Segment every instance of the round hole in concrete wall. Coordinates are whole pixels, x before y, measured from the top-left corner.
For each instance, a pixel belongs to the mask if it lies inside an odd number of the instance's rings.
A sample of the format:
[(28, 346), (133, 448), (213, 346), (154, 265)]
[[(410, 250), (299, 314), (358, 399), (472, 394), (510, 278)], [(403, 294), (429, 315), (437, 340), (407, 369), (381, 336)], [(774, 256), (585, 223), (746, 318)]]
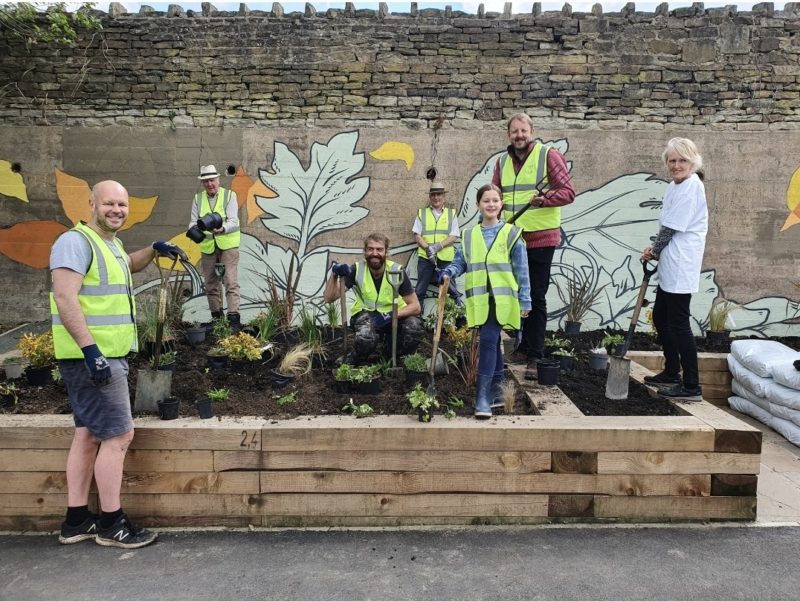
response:
[(11, 167), (11, 171), (14, 173), (21, 173), (22, 168), (20, 163), (12, 163)]
[(226, 169), (227, 175), (232, 176), (236, 174), (236, 169), (235, 165), (231, 164), (229, 164)]
[(431, 181), (434, 181), (436, 178), (438, 173), (436, 168), (432, 166), (427, 169), (426, 174), (426, 178)]

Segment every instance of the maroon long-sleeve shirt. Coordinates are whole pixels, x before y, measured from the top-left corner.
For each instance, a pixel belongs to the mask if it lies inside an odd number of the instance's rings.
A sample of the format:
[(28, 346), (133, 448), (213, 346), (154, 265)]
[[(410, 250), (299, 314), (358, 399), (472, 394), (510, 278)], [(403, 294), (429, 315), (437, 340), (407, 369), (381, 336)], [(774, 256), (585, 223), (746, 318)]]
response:
[[(575, 192), (564, 156), (552, 147), (547, 154), (548, 191), (544, 194), (543, 207), (561, 207), (572, 203), (575, 198)], [(561, 243), (560, 227), (551, 229), (522, 233), (527, 248), (555, 247)], [(514, 152), (513, 145), (509, 145), (507, 151), (511, 157), (515, 173), (517, 175), (534, 147), (534, 143), (530, 143), (524, 157), (520, 160)], [(500, 188), (501, 182), (501, 156), (496, 163), (491, 182)]]

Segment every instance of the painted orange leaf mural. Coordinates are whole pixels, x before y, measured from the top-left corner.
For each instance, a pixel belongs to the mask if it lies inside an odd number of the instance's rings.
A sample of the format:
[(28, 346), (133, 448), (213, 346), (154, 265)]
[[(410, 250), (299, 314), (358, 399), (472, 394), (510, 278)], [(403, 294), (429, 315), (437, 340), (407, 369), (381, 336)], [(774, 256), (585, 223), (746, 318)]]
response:
[[(91, 191), (89, 184), (84, 180), (70, 175), (56, 168), (55, 171), (57, 193), (65, 213), (70, 221), (75, 224), (82, 220), (88, 221), (90, 214), (89, 202)], [(120, 231), (124, 231), (149, 218), (155, 206), (158, 196), (142, 198), (134, 196), (129, 196), (129, 215), (127, 221)]]
[(230, 187), (232, 191), (236, 193), (237, 197), (237, 202), (240, 209), (247, 199), (247, 192), (254, 181), (247, 175), (243, 167), (239, 166), (233, 179)]
[(69, 229), (59, 222), (49, 221), (31, 221), (18, 223), (11, 227), (0, 229), (0, 252), (12, 260), (30, 267), (39, 269), (48, 267), (51, 248), (56, 238)]
[[(181, 248), (187, 253), (189, 261), (192, 265), (196, 265), (199, 261), (201, 256), (200, 246), (186, 237), (185, 232), (181, 232), (169, 240)], [(159, 265), (165, 269), (171, 268), (173, 260), (165, 257), (160, 257), (158, 260)], [(186, 271), (179, 260), (175, 265), (175, 271)]]
[(240, 207), (246, 203), (247, 213), (246, 223), (250, 224), (258, 217), (263, 214), (263, 210), (256, 204), (255, 199), (256, 195), (268, 198), (273, 198), (277, 196), (275, 192), (266, 187), (261, 181), (254, 181), (251, 177), (247, 175), (242, 166), (239, 166), (231, 184), (231, 188), (237, 195), (237, 201)]

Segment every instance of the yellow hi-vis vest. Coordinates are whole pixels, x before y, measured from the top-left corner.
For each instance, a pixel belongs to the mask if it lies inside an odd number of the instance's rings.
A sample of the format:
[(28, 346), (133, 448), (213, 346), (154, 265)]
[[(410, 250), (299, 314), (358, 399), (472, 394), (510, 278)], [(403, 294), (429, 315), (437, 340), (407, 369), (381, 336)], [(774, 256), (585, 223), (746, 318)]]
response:
[[(356, 270), (354, 287), (356, 295), (356, 299), (351, 308), (351, 314), (354, 315), (361, 311), (377, 311), (381, 313), (392, 312), (393, 290), (387, 275), (389, 271), (399, 271), (399, 266), (392, 261), (386, 260), (379, 293), (376, 291), (372, 276), (366, 263), (363, 259), (355, 264)], [(398, 300), (398, 310), (406, 306), (405, 300), (399, 295)]]
[[(503, 218), (506, 222), (522, 207), (529, 204), (538, 184), (543, 188), (547, 182), (547, 155), (549, 147), (537, 142), (517, 175), (514, 171), (513, 159), (507, 153), (501, 157), (501, 187), (503, 204)], [(532, 207), (519, 218), (514, 224), (525, 232), (538, 231), (559, 228), (561, 223), (561, 207), (546, 207), (536, 208)]]
[(462, 250), (466, 265), (466, 279), (465, 283), (467, 323), (469, 327), (477, 327), (486, 323), (489, 313), (489, 296), (494, 297), (497, 322), (506, 329), (520, 329), (521, 319), (520, 314), (519, 287), (512, 270), (511, 258), (512, 248), (521, 235), (521, 230), (514, 225), (504, 224), (499, 230), (491, 248), (487, 250), (480, 224), (462, 235)]
[[(200, 244), (201, 253), (206, 254), (214, 254), (215, 250), (215, 246), (221, 250), (226, 250), (239, 247), (241, 235), (238, 229), (236, 231), (212, 236), (211, 232), (203, 232), (207, 236)], [(230, 193), (227, 189), (220, 187), (216, 195), (214, 210), (211, 209), (207, 193), (205, 190), (201, 193), (197, 194), (194, 201), (199, 204), (198, 217), (200, 218), (211, 213), (217, 213), (222, 217), (224, 223), (226, 216), (226, 207)]]
[[(137, 350), (137, 339), (132, 277), (122, 242), (115, 238), (114, 242), (125, 260), (123, 266), (100, 236), (87, 225), (81, 223), (72, 228), (88, 240), (92, 253), (92, 259), (78, 294), (78, 299), (88, 327), (101, 353), (107, 357), (123, 357)], [(57, 359), (83, 359), (83, 353), (62, 323), (52, 292), (50, 292), (50, 304), (55, 355)]]
[[(420, 235), (429, 245), (442, 242), (450, 235), (452, 220), (455, 219), (455, 210), (451, 208), (443, 208), (439, 219), (435, 218), (431, 207), (427, 207), (418, 211), (418, 218), (422, 226), (422, 230)], [(453, 261), (455, 254), (455, 249), (452, 245), (442, 249), (437, 253), (437, 257), (443, 261)], [(427, 259), (427, 253), (424, 249), (418, 248), (418, 255), (423, 258)]]

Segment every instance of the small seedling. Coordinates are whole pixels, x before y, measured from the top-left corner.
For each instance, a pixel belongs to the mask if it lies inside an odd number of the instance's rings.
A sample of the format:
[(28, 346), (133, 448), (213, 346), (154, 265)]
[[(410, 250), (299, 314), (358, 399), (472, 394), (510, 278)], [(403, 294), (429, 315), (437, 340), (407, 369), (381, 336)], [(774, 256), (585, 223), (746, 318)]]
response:
[(276, 401), (277, 405), (281, 407), (294, 403), (296, 400), (296, 392), (293, 392), (277, 398)]
[(358, 418), (372, 416), (374, 412), (373, 408), (368, 404), (365, 403), (361, 404), (354, 404), (352, 398), (349, 401), (349, 403), (343, 406), (342, 410), (350, 413)]
[(423, 372), (427, 371), (427, 366), (426, 359), (421, 353), (414, 353), (405, 356), (403, 360), (404, 367), (409, 371), (416, 372)]
[(229, 389), (223, 388), (218, 389), (209, 389), (206, 394), (209, 399), (213, 401), (224, 401), (228, 400), (230, 393)]
[(447, 401), (447, 405), (454, 408), (463, 408), (465, 405), (465, 401), (454, 395), (451, 395)]
[(456, 412), (452, 409), (448, 408), (444, 413), (444, 417), (447, 419), (452, 419), (456, 417)]
[(0, 396), (10, 397), (13, 401), (13, 405), (16, 405), (18, 401), (17, 389), (15, 384), (11, 382), (5, 383), (0, 383)]

